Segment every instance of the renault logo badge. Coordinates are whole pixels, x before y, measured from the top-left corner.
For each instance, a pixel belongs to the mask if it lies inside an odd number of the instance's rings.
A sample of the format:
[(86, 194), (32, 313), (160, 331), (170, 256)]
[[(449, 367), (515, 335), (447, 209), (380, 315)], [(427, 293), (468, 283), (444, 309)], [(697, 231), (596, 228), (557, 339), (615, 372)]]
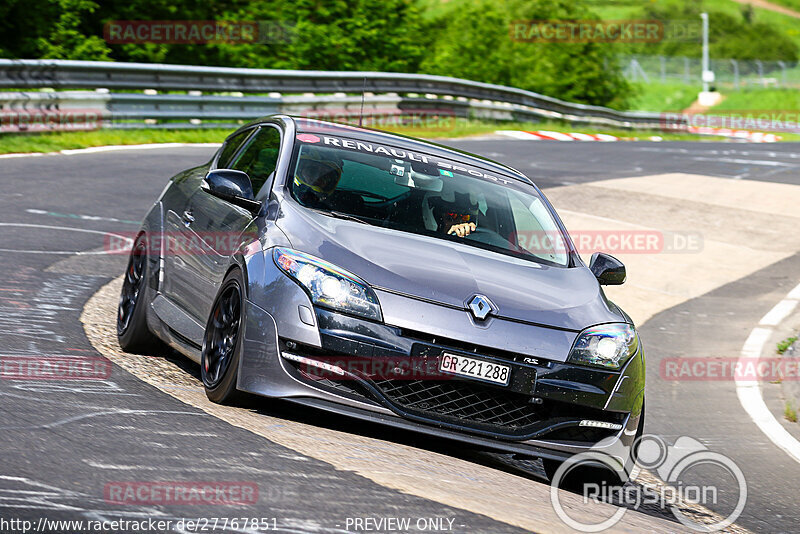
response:
[(476, 319), (483, 320), (492, 312), (496, 310), (490, 300), (486, 297), (482, 295), (475, 295), (469, 300), (468, 305), (469, 308)]

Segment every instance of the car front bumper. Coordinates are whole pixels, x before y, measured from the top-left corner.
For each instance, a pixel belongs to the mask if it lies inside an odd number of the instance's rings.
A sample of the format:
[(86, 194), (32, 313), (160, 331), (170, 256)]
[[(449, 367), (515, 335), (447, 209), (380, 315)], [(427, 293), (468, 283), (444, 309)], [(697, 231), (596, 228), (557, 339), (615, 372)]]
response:
[[(636, 435), (643, 404), (644, 382), (644, 356), (642, 349), (617, 373), (540, 358), (523, 360), (522, 355), (365, 320), (314, 307), (314, 336), (305, 328), (283, 326), (287, 318), (275, 316), (289, 306), (296, 318), (298, 305), (311, 305), (296, 295), (279, 300), (281, 310), (266, 310), (248, 300), (242, 362), (239, 371), (239, 389), (261, 395), (286, 398), (302, 404), (362, 419), (456, 440), (483, 448), (558, 460), (612, 442), (630, 447)], [(438, 369), (438, 360), (445, 351), (511, 366), (511, 382), (505, 387), (458, 377), (446, 379), (408, 374), (409, 369)], [(614, 428), (584, 425), (604, 423)], [(393, 368), (406, 374), (392, 375)]]

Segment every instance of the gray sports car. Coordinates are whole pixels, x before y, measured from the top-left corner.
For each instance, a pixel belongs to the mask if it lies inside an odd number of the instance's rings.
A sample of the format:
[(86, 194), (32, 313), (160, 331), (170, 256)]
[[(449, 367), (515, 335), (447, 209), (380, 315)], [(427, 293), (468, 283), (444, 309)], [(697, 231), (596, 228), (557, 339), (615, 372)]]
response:
[(367, 129), (285, 116), (272, 116), (250, 123), (229, 136), (210, 162), (175, 175), (148, 213), (133, 245), (120, 300), (117, 326), (120, 345), (127, 351), (147, 352), (163, 342), (198, 362), (208, 398), (223, 404), (244, 393), (283, 398), (318, 409), (465, 442), (476, 447), (542, 458), (550, 475), (566, 459), (601, 443), (630, 446), (642, 429), (644, 417), (644, 353), (631, 319), (604, 295), (601, 285), (624, 283), (625, 267), (611, 256), (596, 252), (586, 267), (552, 206), (530, 178), (507, 166), (427, 142)]

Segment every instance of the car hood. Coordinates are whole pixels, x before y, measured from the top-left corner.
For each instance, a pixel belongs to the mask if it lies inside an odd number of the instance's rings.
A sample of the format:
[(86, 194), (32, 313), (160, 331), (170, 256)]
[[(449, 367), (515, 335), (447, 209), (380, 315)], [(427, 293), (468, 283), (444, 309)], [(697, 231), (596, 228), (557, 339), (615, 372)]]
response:
[(320, 257), (356, 275), (374, 287), (447, 306), (467, 309), (466, 303), (476, 294), (486, 296), (496, 306), (496, 317), (578, 331), (596, 324), (626, 320), (617, 307), (607, 300), (595, 278), (587, 267), (562, 268), (548, 266), (488, 251), (472, 246), (331, 217), (306, 209), (290, 201), (284, 201), (276, 223), (286, 234), (295, 249)]

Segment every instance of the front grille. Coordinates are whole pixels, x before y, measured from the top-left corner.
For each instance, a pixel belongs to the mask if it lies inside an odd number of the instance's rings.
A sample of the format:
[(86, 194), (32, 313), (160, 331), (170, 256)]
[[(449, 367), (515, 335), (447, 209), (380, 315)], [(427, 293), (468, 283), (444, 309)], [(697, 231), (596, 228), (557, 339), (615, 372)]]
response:
[(427, 380), (389, 380), (377, 380), (375, 384), (388, 399), (408, 412), (433, 416), (438, 419), (463, 425), (470, 424), (500, 428), (515, 432), (537, 423), (541, 420), (535, 406), (531, 404), (529, 396), (501, 390), (480, 384), (456, 380), (435, 381)]

